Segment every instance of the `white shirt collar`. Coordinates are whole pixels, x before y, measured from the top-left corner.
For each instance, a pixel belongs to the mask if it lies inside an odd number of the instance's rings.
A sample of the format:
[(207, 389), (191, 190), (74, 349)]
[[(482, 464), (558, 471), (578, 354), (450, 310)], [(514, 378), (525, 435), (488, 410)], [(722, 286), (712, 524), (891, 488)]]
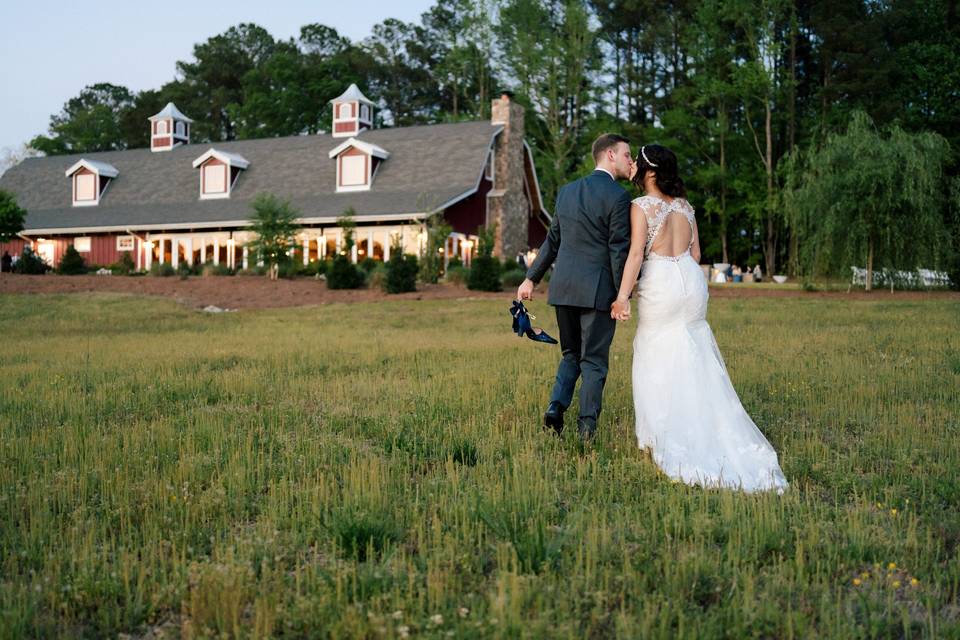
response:
[(616, 179), (612, 173), (606, 169), (598, 166), (595, 170), (603, 171), (603, 172), (607, 173), (610, 177), (616, 181)]

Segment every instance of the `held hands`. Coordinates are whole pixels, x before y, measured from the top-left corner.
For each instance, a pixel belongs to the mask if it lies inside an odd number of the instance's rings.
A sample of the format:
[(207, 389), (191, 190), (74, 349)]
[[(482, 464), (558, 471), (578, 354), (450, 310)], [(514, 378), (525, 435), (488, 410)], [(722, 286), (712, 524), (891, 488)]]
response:
[(629, 300), (619, 295), (612, 305), (610, 314), (612, 319), (622, 321), (630, 320), (631, 315), (631, 310)]
[(523, 301), (524, 300), (532, 300), (533, 297), (534, 285), (533, 281), (528, 278), (526, 278), (519, 287), (517, 291), (517, 300)]

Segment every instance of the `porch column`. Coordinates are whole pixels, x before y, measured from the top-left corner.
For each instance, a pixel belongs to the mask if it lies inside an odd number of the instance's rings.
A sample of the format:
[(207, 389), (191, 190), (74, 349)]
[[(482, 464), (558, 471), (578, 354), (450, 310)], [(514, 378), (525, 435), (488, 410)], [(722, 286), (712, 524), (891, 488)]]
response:
[(213, 239), (213, 263), (215, 266), (219, 265), (219, 238), (215, 237)]
[(351, 249), (351, 259), (352, 263), (356, 264), (358, 261), (358, 248), (357, 243), (354, 243)]
[(367, 243), (366, 258), (373, 258), (374, 232), (372, 229), (368, 231)]
[(305, 235), (303, 242), (303, 265), (307, 266), (309, 262), (309, 255), (310, 241), (309, 237)]
[(188, 265), (193, 266), (193, 242), (192, 237), (189, 237), (184, 240), (185, 254), (187, 261)]
[(171, 239), (171, 263), (174, 269), (178, 269), (179, 265), (179, 251), (180, 241), (179, 237), (175, 236)]
[(392, 240), (392, 231), (384, 231), (383, 233), (385, 241), (383, 245), (384, 249), (383, 258), (384, 262), (388, 262), (390, 259), (390, 255)]
[(245, 244), (242, 249), (242, 267), (245, 271), (248, 267), (248, 248)]
[(164, 264), (165, 260), (165, 254), (164, 256), (165, 246), (165, 238), (158, 238), (158, 256), (159, 264)]
[(150, 270), (152, 266), (153, 252), (153, 247), (155, 242), (151, 240), (148, 234), (147, 241), (143, 243), (144, 255), (144, 266), (145, 270)]
[(200, 260), (201, 264), (206, 264), (206, 245), (205, 238), (201, 238), (200, 256)]

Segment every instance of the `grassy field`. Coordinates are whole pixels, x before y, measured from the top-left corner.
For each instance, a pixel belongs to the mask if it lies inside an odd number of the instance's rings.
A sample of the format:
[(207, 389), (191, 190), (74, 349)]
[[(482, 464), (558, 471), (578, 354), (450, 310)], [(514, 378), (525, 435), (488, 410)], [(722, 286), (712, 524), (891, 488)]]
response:
[[(0, 637), (117, 637), (117, 633), (173, 637), (428, 637), (845, 638), (960, 637), (960, 304), (954, 301), (913, 302), (824, 300), (820, 298), (715, 300), (709, 317), (741, 400), (778, 451), (792, 490), (782, 497), (702, 490), (668, 482), (634, 444), (629, 378), (632, 323), (618, 328), (598, 442), (583, 451), (570, 425), (563, 441), (546, 436), (539, 427), (559, 351), (509, 334), (508, 301), (393, 302), (206, 315), (163, 301), (101, 295), (2, 297), (3, 344), (0, 383)], [(556, 327), (543, 298), (531, 306), (549, 332)]]

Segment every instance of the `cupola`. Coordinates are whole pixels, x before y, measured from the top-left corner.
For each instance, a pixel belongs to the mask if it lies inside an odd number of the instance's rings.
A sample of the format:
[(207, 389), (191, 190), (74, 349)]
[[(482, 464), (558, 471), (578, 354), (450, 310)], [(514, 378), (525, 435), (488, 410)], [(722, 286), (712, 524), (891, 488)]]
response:
[(190, 126), (193, 121), (177, 109), (173, 102), (169, 102), (161, 111), (149, 118), (151, 125), (151, 150), (155, 152), (160, 151), (168, 151), (180, 145), (189, 143)]
[(351, 84), (347, 90), (340, 96), (330, 101), (333, 106), (333, 116), (332, 137), (344, 137), (356, 135), (364, 130), (373, 128), (373, 113), (374, 103), (364, 96), (355, 83)]
[(95, 206), (99, 204), (111, 181), (118, 176), (119, 172), (113, 165), (104, 162), (81, 159), (65, 171), (65, 176), (71, 178), (72, 194), (72, 206)]

